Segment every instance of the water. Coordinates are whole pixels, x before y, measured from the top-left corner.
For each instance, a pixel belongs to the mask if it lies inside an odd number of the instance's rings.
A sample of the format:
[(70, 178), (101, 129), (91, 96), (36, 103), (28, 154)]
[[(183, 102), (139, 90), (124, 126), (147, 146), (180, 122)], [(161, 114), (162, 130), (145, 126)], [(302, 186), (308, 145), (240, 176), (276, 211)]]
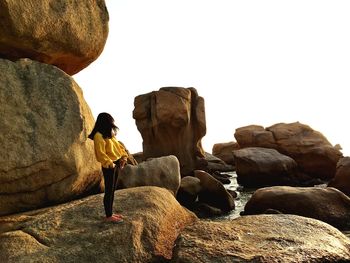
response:
[(232, 176), (230, 179), (231, 183), (229, 184), (224, 185), (226, 189), (235, 191), (237, 193), (237, 197), (235, 199), (235, 208), (232, 212), (227, 215), (224, 216), (225, 219), (232, 219), (236, 218), (240, 216), (240, 212), (244, 210), (244, 207), (248, 200), (249, 200), (253, 193), (256, 189), (249, 189), (241, 187), (237, 182), (237, 176), (236, 172), (228, 172), (227, 174), (231, 175)]
[[(249, 189), (241, 187), (237, 182), (237, 176), (236, 172), (228, 172), (226, 173), (232, 176), (230, 179), (231, 183), (230, 184), (226, 184), (224, 185), (226, 189), (235, 191), (236, 192), (238, 196), (235, 200), (235, 209), (228, 214), (223, 216), (219, 218), (217, 218), (218, 220), (223, 219), (234, 219), (240, 216), (241, 211), (244, 211), (244, 207), (256, 189)], [(350, 238), (350, 230), (346, 231), (340, 231), (349, 238)], [(324, 187), (323, 184), (322, 187)]]

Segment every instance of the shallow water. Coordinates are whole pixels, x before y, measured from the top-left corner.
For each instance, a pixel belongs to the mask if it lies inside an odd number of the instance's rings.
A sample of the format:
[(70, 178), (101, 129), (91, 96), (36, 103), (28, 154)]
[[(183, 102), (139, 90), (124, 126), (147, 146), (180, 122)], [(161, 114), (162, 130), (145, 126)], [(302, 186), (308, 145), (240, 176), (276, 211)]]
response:
[[(219, 218), (217, 218), (218, 220), (223, 219), (232, 219), (236, 218), (240, 216), (240, 212), (244, 210), (244, 207), (256, 189), (250, 189), (244, 188), (238, 185), (237, 180), (237, 176), (236, 172), (228, 172), (226, 173), (232, 176), (230, 179), (231, 183), (230, 184), (226, 184), (224, 185), (226, 189), (233, 190), (238, 194), (237, 198), (235, 200), (235, 209), (228, 214)], [(350, 230), (348, 231), (342, 231), (342, 233), (346, 235), (349, 239), (350, 237)], [(323, 185), (319, 187), (324, 187)]]
[(226, 189), (232, 190), (236, 192), (238, 196), (235, 200), (235, 208), (232, 212), (227, 215), (226, 215), (222, 218), (228, 219), (232, 219), (236, 218), (240, 216), (240, 212), (244, 210), (244, 207), (247, 202), (250, 198), (253, 193), (256, 189), (247, 189), (242, 187), (238, 185), (236, 172), (229, 172), (226, 174), (228, 174), (232, 176), (230, 179), (231, 183), (230, 184), (226, 184), (224, 185)]

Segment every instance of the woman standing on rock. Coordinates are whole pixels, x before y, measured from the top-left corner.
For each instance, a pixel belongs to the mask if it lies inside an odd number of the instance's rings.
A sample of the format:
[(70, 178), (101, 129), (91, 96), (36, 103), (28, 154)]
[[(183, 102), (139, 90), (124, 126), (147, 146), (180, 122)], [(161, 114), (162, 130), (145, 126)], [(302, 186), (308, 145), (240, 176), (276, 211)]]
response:
[(100, 113), (97, 118), (95, 125), (91, 133), (88, 137), (94, 141), (95, 154), (97, 161), (101, 163), (104, 178), (105, 192), (103, 201), (106, 217), (105, 221), (114, 222), (122, 222), (122, 216), (117, 214), (112, 214), (115, 186), (117, 177), (120, 170), (123, 169), (127, 161), (127, 157), (128, 155), (126, 150), (120, 142), (116, 139), (116, 135), (118, 128), (115, 124), (112, 116), (107, 113)]

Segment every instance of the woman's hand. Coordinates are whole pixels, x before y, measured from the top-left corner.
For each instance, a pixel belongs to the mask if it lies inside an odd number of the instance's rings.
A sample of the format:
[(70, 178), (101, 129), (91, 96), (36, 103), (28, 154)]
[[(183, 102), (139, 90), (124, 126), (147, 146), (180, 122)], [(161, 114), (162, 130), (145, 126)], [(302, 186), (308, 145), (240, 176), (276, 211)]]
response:
[(122, 157), (120, 160), (120, 169), (123, 169), (124, 167), (127, 163), (127, 158), (126, 157)]

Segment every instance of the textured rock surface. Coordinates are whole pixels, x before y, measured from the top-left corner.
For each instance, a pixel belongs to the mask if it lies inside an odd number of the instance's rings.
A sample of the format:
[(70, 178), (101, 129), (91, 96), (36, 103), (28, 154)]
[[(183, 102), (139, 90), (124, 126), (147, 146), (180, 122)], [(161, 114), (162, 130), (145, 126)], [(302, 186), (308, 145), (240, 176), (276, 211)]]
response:
[(255, 191), (250, 199), (246, 204), (244, 208), (244, 214), (261, 214), (273, 210), (286, 214), (294, 214), (317, 219), (325, 222), (343, 230), (350, 230), (350, 224), (349, 220), (350, 216), (350, 198), (340, 191), (331, 187), (322, 188), (316, 187), (299, 187), (277, 186), (271, 187), (261, 188)]
[(142, 136), (143, 140), (143, 149), (144, 159), (151, 157), (157, 157), (171, 155), (175, 155), (178, 159), (180, 163), (181, 174), (186, 175), (195, 169), (197, 158), (204, 158), (204, 153), (201, 143), (201, 139), (206, 133), (205, 111), (204, 106), (204, 99), (198, 95), (196, 89), (192, 88), (167, 87), (146, 94), (140, 95), (135, 98), (134, 105), (133, 117), (136, 121), (136, 125)]
[(234, 135), (241, 148), (250, 147), (258, 147), (273, 148), (286, 155), (294, 159), (297, 163), (301, 171), (315, 178), (326, 179), (330, 179), (334, 177), (338, 160), (342, 157), (342, 154), (337, 147), (333, 147), (326, 138), (326, 137), (319, 132), (314, 130), (308, 126), (297, 122), (293, 123), (279, 123), (265, 129), (261, 126), (254, 125), (238, 128)]
[(100, 167), (94, 156), (93, 142), (87, 139), (87, 135), (91, 131), (94, 121), (91, 111), (85, 101), (81, 90), (71, 77), (55, 67), (26, 59), (21, 60), (16, 63), (6, 60), (0, 59), (0, 157), (0, 215), (31, 209), (74, 198), (100, 185)]
[(337, 164), (336, 174), (334, 178), (329, 182), (328, 186), (336, 188), (344, 193), (349, 196), (350, 196), (350, 157), (343, 157), (345, 158), (341, 158)]
[(103, 194), (93, 196), (62, 205), (16, 216), (0, 218), (0, 253), (2, 262), (122, 262), (128, 263), (132, 262), (141, 263), (154, 262), (158, 259), (167, 259), (171, 258), (174, 243), (180, 231), (186, 226), (197, 220), (195, 215), (182, 207), (167, 190), (156, 187), (139, 187), (130, 189), (120, 190), (115, 192), (114, 210), (123, 214), (125, 220), (119, 224), (104, 222), (104, 215), (102, 202)]
[(108, 35), (108, 14), (104, 0), (74, 0), (70, 1), (60, 0), (50, 1), (52, 0), (0, 0), (0, 57), (15, 60), (19, 58), (28, 58), (48, 64), (55, 65), (71, 75), (76, 73), (87, 66), (99, 56), (103, 49)]
[(181, 178), (179, 163), (178, 159), (173, 155), (156, 158), (153, 158), (145, 161), (137, 165), (127, 165), (120, 173), (117, 180), (116, 189), (121, 189), (142, 186), (156, 186), (165, 188), (172, 192), (175, 197), (180, 186)]
[(293, 159), (280, 153), (274, 149), (258, 147), (248, 147), (246, 148), (234, 151), (234, 157), (236, 166), (237, 182), (241, 185), (248, 187), (258, 187), (274, 185), (291, 185), (294, 183), (293, 178), (293, 174), (296, 172), (297, 164)]
[(231, 221), (217, 222), (206, 221), (202, 220), (184, 230), (178, 240), (175, 250), (175, 256), (171, 262), (182, 263), (188, 262), (195, 263), (207, 263), (216, 262), (220, 263), (229, 262), (248, 262), (267, 263), (288, 262), (292, 263), (311, 262), (315, 263), (334, 262), (350, 262), (350, 240), (339, 231), (333, 227), (317, 220), (293, 215), (260, 215), (258, 216), (247, 216), (238, 218)]

